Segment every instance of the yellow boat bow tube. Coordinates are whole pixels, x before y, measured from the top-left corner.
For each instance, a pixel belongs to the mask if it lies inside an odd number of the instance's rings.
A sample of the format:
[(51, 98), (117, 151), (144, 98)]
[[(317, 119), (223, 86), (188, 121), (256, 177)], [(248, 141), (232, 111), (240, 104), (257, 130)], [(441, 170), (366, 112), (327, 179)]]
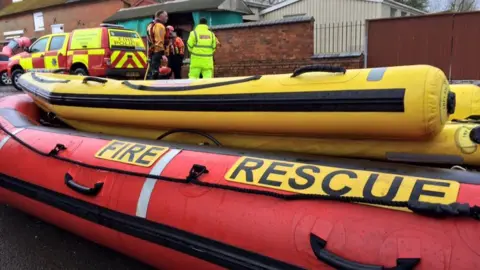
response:
[(117, 125), (117, 126), (78, 121), (70, 121), (71, 125), (79, 130), (128, 137), (134, 136), (139, 138), (152, 139), (159, 139), (170, 142), (203, 145), (212, 145), (241, 149), (253, 149), (261, 151), (297, 153), (330, 156), (367, 159), (448, 167), (457, 165), (480, 168), (480, 124), (471, 122), (448, 122), (440, 133), (429, 141), (387, 140), (328, 138), (318, 138), (250, 135), (227, 133), (210, 133), (199, 130), (183, 130), (179, 129), (167, 130), (158, 130), (138, 128)]
[(474, 84), (451, 84), (451, 89), (456, 95), (456, 108), (454, 114), (450, 114), (450, 120), (458, 120), (473, 119), (480, 120), (480, 87)]
[(441, 70), (433, 66), (421, 65), (349, 70), (339, 67), (319, 66), (315, 65), (298, 68), (293, 74), (288, 74), (191, 80), (123, 81), (93, 77), (83, 77), (59, 74), (33, 73), (22, 74), (18, 84), (43, 108), (67, 123), (73, 120), (109, 125), (124, 125), (130, 127), (164, 129), (193, 129), (213, 132), (284, 136), (362, 138), (412, 140), (426, 140), (440, 133), (449, 117), (455, 110), (455, 95), (451, 91), (445, 75)]

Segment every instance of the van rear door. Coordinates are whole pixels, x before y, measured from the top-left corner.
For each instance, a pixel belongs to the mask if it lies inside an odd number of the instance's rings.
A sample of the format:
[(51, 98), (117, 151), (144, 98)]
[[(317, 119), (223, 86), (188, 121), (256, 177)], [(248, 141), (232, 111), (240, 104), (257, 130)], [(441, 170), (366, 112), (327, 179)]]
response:
[(67, 41), (69, 37), (69, 33), (64, 33), (60, 34), (53, 34), (50, 40), (47, 51), (45, 53), (44, 61), (45, 65), (45, 69), (50, 70), (66, 69), (67, 65)]
[(108, 29), (109, 41), (109, 47), (111, 51), (111, 69), (120, 69), (124, 70), (127, 77), (138, 77), (142, 76), (142, 69), (144, 75), (147, 65), (146, 49), (143, 41), (137, 32), (135, 31), (119, 29)]

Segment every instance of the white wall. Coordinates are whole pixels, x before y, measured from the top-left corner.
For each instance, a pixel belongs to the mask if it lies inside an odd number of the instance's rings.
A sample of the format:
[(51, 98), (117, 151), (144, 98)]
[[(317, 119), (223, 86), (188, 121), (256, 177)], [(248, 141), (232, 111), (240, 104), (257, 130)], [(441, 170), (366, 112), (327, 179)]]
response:
[(303, 0), (299, 1), (293, 0), (288, 0), (285, 2), (296, 2), (271, 12), (260, 15), (262, 20), (272, 20), (281, 19), (287, 16), (313, 16), (315, 19), (315, 54), (344, 53), (359, 52), (364, 50), (365, 38), (365, 21), (369, 19), (385, 18), (391, 17), (391, 7), (395, 7), (395, 17), (402, 16), (402, 10), (408, 16), (412, 15), (412, 10), (393, 4), (364, 0)]
[(365, 36), (365, 19), (378, 18), (382, 15), (382, 4), (377, 2), (358, 0), (302, 0), (274, 11), (262, 15), (262, 20), (272, 20), (284, 18), (285, 16), (300, 15), (313, 16), (315, 19), (315, 28), (314, 37), (315, 41), (314, 48), (315, 54), (346, 53), (363, 51)]

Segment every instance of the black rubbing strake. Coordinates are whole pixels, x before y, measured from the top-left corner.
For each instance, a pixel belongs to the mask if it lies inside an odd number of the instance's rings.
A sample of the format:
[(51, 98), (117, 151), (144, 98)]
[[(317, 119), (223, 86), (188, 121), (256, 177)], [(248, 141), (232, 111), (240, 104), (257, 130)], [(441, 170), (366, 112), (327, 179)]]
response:
[(383, 89), (304, 92), (274, 93), (236, 94), (201, 95), (134, 95), (79, 94), (52, 93), (21, 79), (20, 85), (24, 90), (40, 97), (54, 105), (97, 108), (168, 111), (236, 112), (404, 112), (404, 101), (405, 89)]
[(51, 206), (78, 217), (100, 225), (158, 245), (166, 247), (177, 251), (212, 263), (228, 269), (258, 269), (273, 270), (288, 269), (299, 270), (303, 268), (269, 257), (195, 234), (166, 225), (138, 217), (129, 215), (93, 204), (88, 202), (65, 195), (0, 173), (0, 187), (17, 193), (26, 197)]

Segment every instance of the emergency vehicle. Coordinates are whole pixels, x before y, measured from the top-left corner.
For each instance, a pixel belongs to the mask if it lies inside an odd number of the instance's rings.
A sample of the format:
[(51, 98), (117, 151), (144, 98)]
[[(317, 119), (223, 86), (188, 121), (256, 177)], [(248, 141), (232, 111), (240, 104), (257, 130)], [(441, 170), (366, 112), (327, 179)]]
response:
[(147, 67), (147, 58), (145, 45), (137, 31), (128, 30), (121, 26), (109, 24), (102, 24), (98, 27), (74, 30), (70, 33), (59, 33), (42, 36), (33, 43), (26, 51), (11, 57), (8, 67), (8, 73), (15, 88), (21, 90), (17, 84), (18, 78), (27, 71), (41, 71), (46, 72), (62, 70), (71, 74), (115, 78), (125, 78), (132, 79), (143, 78)]
[(10, 85), (11, 83), (10, 77), (8, 75), (8, 64), (9, 58), (7, 55), (0, 53), (0, 86)]

